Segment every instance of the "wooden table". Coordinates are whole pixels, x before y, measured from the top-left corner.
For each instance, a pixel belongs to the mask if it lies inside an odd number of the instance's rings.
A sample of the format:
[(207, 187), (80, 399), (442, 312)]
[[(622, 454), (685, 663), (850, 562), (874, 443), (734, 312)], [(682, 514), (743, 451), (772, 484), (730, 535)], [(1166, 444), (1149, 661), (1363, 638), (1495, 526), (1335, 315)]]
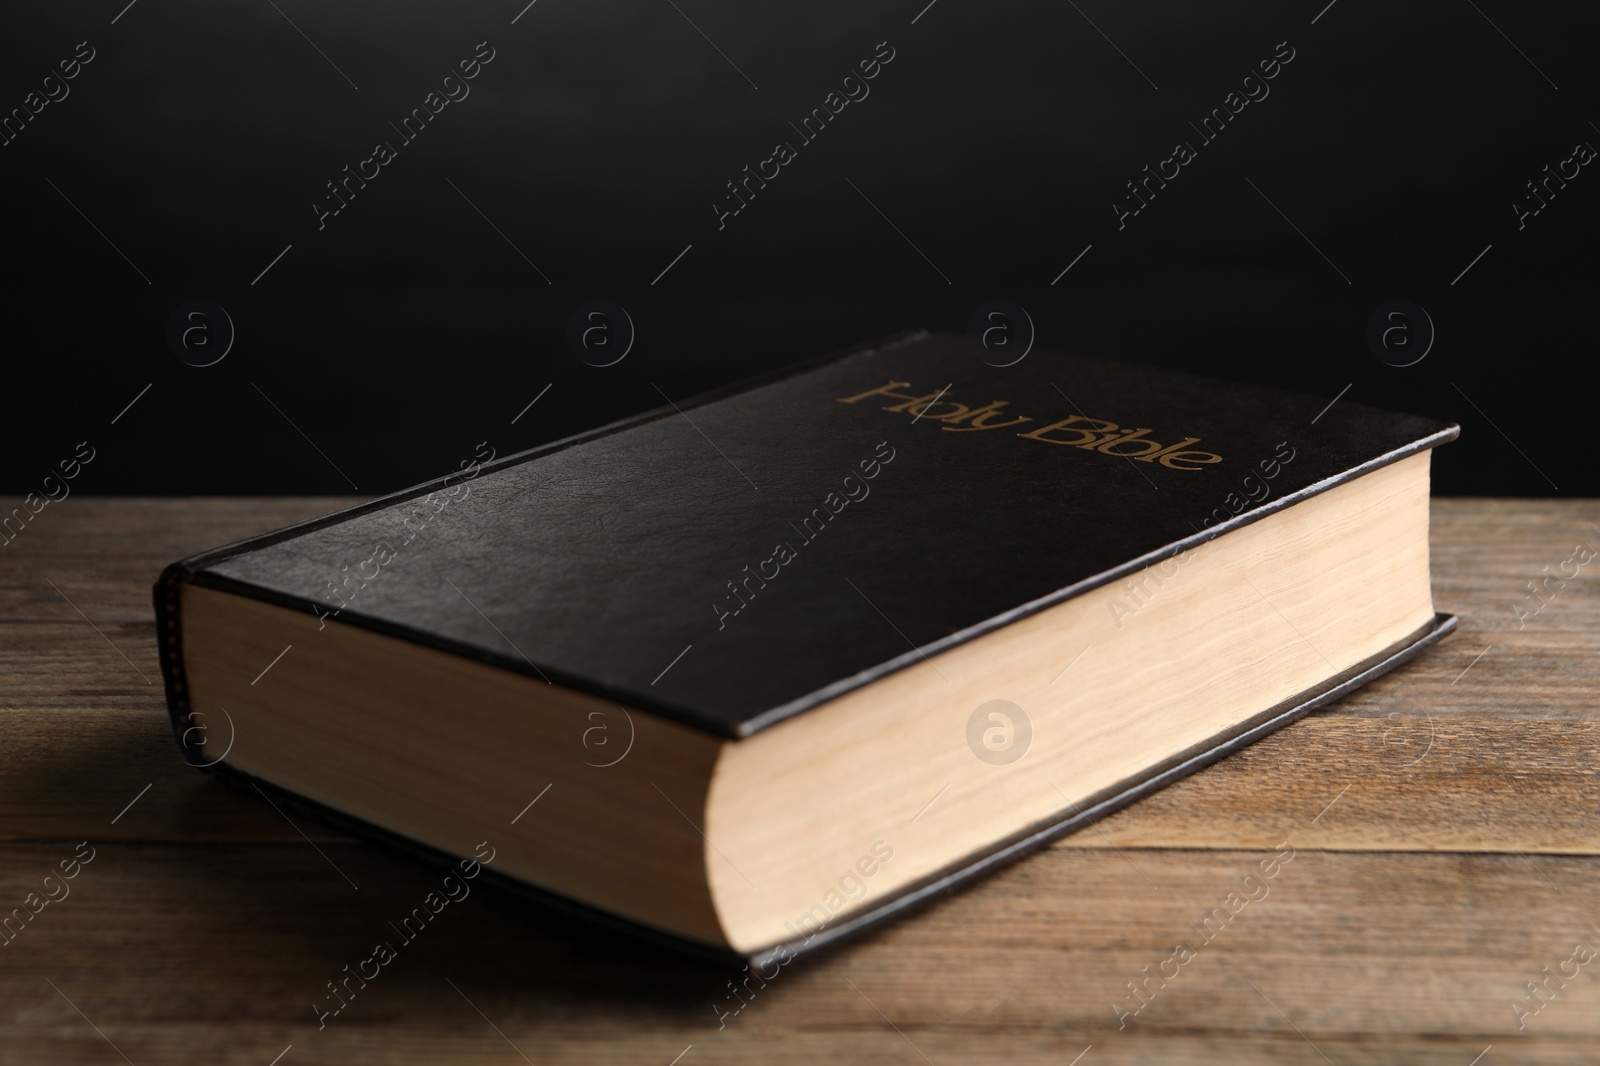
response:
[[(72, 500), (45, 508), (0, 555), (0, 915), (20, 906), (76, 850), (94, 857), (0, 951), (0, 1063), (252, 1064), (614, 1061), (658, 1066), (727, 1063), (1345, 1063), (1600, 1063), (1600, 958), (1572, 972), (1575, 944), (1600, 950), (1600, 716), (1595, 655), (1600, 648), (1600, 559), (1520, 623), (1512, 605), (1538, 606), (1522, 588), (1600, 536), (1600, 501), (1434, 500), (1433, 548), (1437, 605), (1464, 618), (1456, 637), (1364, 691), (950, 899), (845, 948), (786, 969), (721, 1029), (715, 1018), (731, 974), (483, 892), (452, 908), (320, 1031), (312, 1007), (435, 882), (434, 872), (232, 792), (180, 761), (162, 708), (149, 589), (161, 566), (175, 558), (347, 503), (337, 499)], [(1295, 856), (1208, 944), (1194, 930), (1280, 844)], [(1127, 986), (1163, 965), (1181, 940), (1197, 947), (1169, 981), (1151, 981), (1140, 1013)]]

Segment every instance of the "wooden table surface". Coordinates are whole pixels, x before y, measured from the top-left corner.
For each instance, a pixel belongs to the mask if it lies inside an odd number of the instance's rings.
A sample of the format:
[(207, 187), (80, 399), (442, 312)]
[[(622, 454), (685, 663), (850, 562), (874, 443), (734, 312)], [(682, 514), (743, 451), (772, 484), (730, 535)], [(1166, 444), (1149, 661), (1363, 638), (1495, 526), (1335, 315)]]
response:
[[(1365, 690), (955, 896), (843, 948), (785, 969), (719, 1028), (730, 973), (482, 891), (449, 910), (320, 1030), (311, 1005), (435, 884), (432, 870), (237, 794), (183, 764), (169, 732), (158, 673), (149, 585), (170, 560), (347, 503), (336, 499), (74, 500), (46, 507), (0, 556), (0, 915), (21, 907), (63, 860), (93, 856), (0, 951), (0, 1063), (194, 1064), (623, 1062), (659, 1066), (717, 1063), (1331, 1063), (1600, 1063), (1600, 959), (1578, 963), (1600, 947), (1600, 683), (1600, 558), (1520, 622), (1512, 605), (1539, 606), (1523, 588), (1588, 545), (1600, 551), (1600, 501), (1434, 500), (1432, 536), (1437, 607), (1464, 618), (1455, 637)], [(1295, 857), (1207, 943), (1193, 929), (1281, 844)], [(1166, 966), (1180, 940), (1196, 948), (1135, 1016), (1129, 985)]]

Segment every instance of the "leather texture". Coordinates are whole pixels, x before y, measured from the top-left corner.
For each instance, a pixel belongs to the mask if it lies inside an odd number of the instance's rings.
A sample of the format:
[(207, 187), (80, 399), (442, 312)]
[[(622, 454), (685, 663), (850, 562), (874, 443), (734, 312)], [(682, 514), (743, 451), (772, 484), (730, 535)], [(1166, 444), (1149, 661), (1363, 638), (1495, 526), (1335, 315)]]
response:
[[(323, 614), (339, 609), (332, 623), (363, 626), (585, 690), (724, 736), (740, 737), (1047, 606), (1138, 569), (1372, 469), (1455, 437), (1456, 426), (1352, 404), (1036, 349), (1012, 367), (988, 366), (963, 337), (913, 333), (467, 471), (446, 487), (437, 482), (174, 565), (157, 588), (158, 611), (180, 581), (193, 581)], [(1197, 437), (1171, 465), (1072, 445), (1098, 423), (1147, 432), (1120, 446), (1128, 454)], [(181, 644), (163, 622), (164, 661), (181, 687)], [(896, 381), (895, 394), (839, 402)], [(1075, 416), (1079, 421), (1032, 438), (1022, 435)]]

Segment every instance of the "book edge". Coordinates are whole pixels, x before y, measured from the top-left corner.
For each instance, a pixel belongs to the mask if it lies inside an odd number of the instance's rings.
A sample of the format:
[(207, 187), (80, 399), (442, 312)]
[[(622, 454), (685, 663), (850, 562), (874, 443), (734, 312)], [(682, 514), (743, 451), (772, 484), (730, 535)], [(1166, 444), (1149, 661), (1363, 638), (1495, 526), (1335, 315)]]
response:
[[(283, 809), (320, 822), (332, 828), (411, 856), (436, 869), (447, 870), (470, 856), (456, 855), (308, 798), (223, 762), (201, 768), (229, 787), (247, 795), (256, 790)], [(685, 954), (723, 963), (743, 962), (744, 957), (731, 949), (668, 932), (557, 893), (484, 865), (478, 873), (480, 881), (508, 894), (616, 931), (637, 937)]]
[(969, 883), (1022, 858), (1240, 750), (1317, 709), (1334, 702), (1411, 659), (1456, 630), (1459, 621), (1456, 615), (1436, 613), (1432, 620), (1395, 644), (1224, 732), (1030, 826), (905, 887), (866, 910), (807, 938), (785, 941), (741, 957), (753, 970), (826, 949), (854, 938), (880, 924), (947, 897)]
[[(1410, 660), (1451, 633), (1459, 624), (1456, 616), (1437, 612), (1429, 623), (1384, 650), (1216, 736), (995, 843), (895, 892), (871, 907), (809, 937), (778, 943), (755, 952), (743, 952), (681, 936), (609, 912), (484, 866), (482, 880), (508, 894), (687, 955), (731, 966), (742, 965), (757, 971), (823, 952), (859, 937), (878, 926), (915, 912), (1014, 862), (1244, 748), (1267, 735), (1352, 692)], [(414, 857), (433, 867), (448, 868), (463, 858), (310, 799), (222, 762), (199, 764), (184, 750), (198, 768), (243, 793), (256, 789), (283, 808)]]

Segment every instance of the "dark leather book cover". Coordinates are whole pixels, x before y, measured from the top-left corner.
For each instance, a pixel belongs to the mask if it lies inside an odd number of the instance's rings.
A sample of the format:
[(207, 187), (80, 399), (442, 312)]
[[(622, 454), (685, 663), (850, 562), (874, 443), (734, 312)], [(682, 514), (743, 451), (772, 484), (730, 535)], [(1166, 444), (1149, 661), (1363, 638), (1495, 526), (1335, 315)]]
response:
[(625, 424), (456, 472), (452, 483), (427, 485), (180, 564), (192, 580), (394, 634), (580, 689), (731, 738), (748, 734), (932, 654), (1150, 564), (1366, 471), (1455, 437), (1457, 427), (1346, 403), (1037, 349), (1013, 367), (987, 366), (961, 337), (917, 334), (813, 363), (767, 380), (663, 408)]

